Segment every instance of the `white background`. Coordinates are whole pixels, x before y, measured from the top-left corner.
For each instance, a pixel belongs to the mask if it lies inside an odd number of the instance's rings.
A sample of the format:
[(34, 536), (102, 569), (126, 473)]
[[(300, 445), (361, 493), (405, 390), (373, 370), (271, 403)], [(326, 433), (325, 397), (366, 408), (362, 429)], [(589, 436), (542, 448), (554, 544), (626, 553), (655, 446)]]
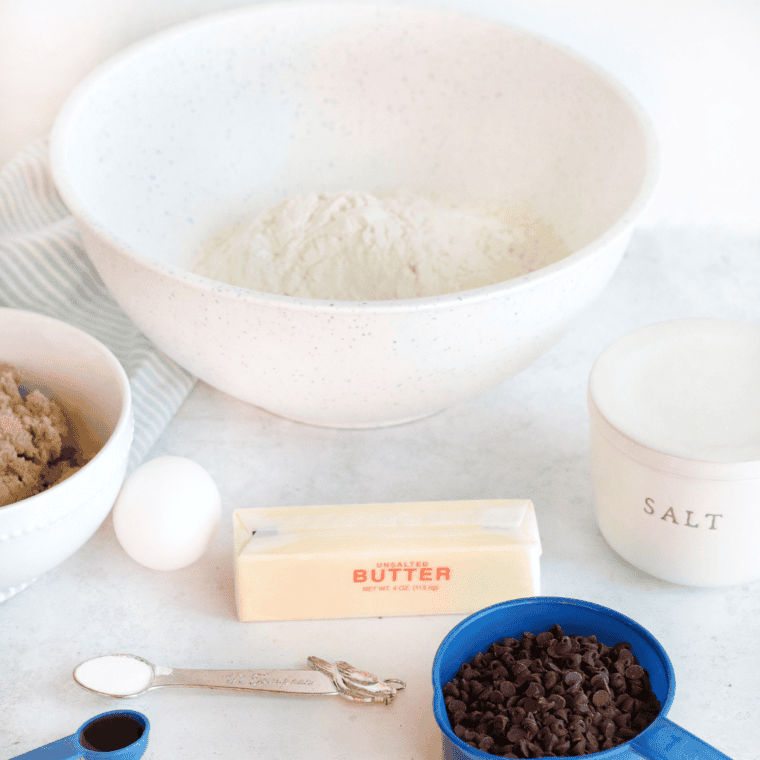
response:
[[(218, 536), (206, 556), (188, 569), (162, 574), (138, 566), (120, 550), (109, 518), (82, 550), (0, 607), (0, 757), (10, 757), (69, 734), (94, 714), (122, 705), (81, 691), (70, 677), (75, 663), (99, 653), (134, 652), (163, 665), (204, 668), (300, 667), (308, 655), (345, 660), (386, 677), (404, 678), (410, 685), (391, 708), (182, 690), (159, 691), (127, 704), (148, 714), (153, 726), (146, 760), (206, 760), (210, 757), (335, 760), (439, 760), (441, 739), (430, 710), (430, 666), (437, 644), (459, 618), (448, 616), (241, 625), (235, 617), (232, 582), (231, 512), (245, 506), (525, 497), (535, 501), (542, 541), (542, 594), (585, 598), (620, 610), (653, 631), (673, 660), (679, 688), (669, 717), (738, 760), (757, 760), (760, 743), (760, 581), (723, 589), (695, 589), (670, 585), (638, 572), (610, 550), (595, 525), (589, 467), (586, 383), (593, 360), (615, 339), (645, 324), (686, 316), (732, 317), (760, 324), (760, 3), (750, 0), (564, 0), (456, 2), (460, 6), (480, 8), (569, 45), (610, 71), (634, 93), (650, 113), (661, 139), (661, 185), (608, 288), (552, 350), (510, 381), (485, 394), (420, 422), (381, 430), (343, 431), (315, 428), (280, 419), (199, 383), (148, 456), (187, 455), (208, 469), (220, 487), (224, 512)], [(0, 164), (33, 138), (47, 134), (56, 109), (81, 76), (114, 51), (148, 33), (202, 13), (244, 4), (195, 0), (0, 0)]]

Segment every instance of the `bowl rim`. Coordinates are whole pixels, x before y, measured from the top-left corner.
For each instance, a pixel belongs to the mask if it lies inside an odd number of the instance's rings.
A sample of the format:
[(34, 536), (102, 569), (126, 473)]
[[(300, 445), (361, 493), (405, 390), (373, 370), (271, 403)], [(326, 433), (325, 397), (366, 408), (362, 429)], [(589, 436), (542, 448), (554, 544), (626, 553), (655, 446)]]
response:
[(351, 3), (366, 8), (387, 8), (430, 12), (433, 16), (467, 18), (498, 26), (546, 45), (581, 64), (607, 85), (626, 105), (640, 127), (645, 142), (645, 167), (639, 187), (632, 200), (616, 221), (595, 239), (561, 259), (527, 274), (476, 288), (437, 295), (399, 299), (352, 301), (288, 296), (236, 286), (208, 278), (176, 265), (159, 263), (114, 235), (94, 217), (73, 188), (67, 169), (67, 136), (75, 131), (77, 111), (100, 81), (110, 73), (144, 52), (171, 42), (204, 27), (228, 22), (233, 19), (303, 7), (345, 8), (345, 4), (331, 0), (266, 0), (255, 5), (208, 13), (154, 33), (124, 48), (98, 65), (72, 91), (56, 115), (49, 139), (50, 165), (55, 184), (65, 204), (79, 223), (84, 223), (124, 256), (141, 268), (146, 268), (159, 277), (179, 278), (193, 288), (209, 293), (217, 292), (242, 300), (294, 310), (359, 312), (363, 314), (433, 309), (500, 298), (505, 292), (527, 290), (557, 278), (567, 269), (599, 254), (613, 241), (630, 233), (636, 220), (652, 200), (660, 172), (660, 147), (653, 121), (639, 101), (625, 85), (593, 60), (562, 43), (486, 12), (460, 6), (435, 7), (418, 1), (380, 0)]
[[(89, 461), (65, 480), (41, 492), (11, 504), (0, 507), (0, 523), (10, 520), (45, 500), (50, 500), (51, 491), (61, 495), (63, 487), (69, 490), (76, 488), (86, 474), (89, 465), (104, 459), (110, 450), (116, 447), (130, 424), (132, 409), (131, 385), (123, 367), (112, 351), (94, 336), (67, 322), (38, 312), (12, 308), (0, 307), (0, 322), (8, 315), (14, 315), (41, 327), (45, 324), (55, 323), (58, 327), (67, 330), (81, 343), (88, 344), (96, 349), (104, 358), (112, 371), (112, 375), (120, 387), (122, 395), (122, 401), (117, 422), (107, 440)], [(23, 529), (24, 533), (32, 532), (49, 524), (51, 520), (45, 519), (41, 525), (36, 525), (31, 529)], [(65, 510), (51, 519), (57, 519), (74, 510)]]

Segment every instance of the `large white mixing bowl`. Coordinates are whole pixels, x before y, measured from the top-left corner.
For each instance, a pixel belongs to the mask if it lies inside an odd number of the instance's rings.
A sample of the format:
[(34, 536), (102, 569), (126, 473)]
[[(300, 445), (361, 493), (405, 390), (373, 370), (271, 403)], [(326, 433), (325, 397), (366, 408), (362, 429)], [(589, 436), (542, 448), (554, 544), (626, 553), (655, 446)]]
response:
[[(635, 221), (652, 192), (656, 175), (655, 140), (645, 115), (621, 87), (593, 65), (559, 46), (497, 22), (419, 6), (311, 2), (265, 4), (201, 19), (145, 41), (105, 64), (78, 88), (60, 112), (51, 140), (53, 173), (63, 198), (77, 218), (88, 255), (119, 304), (159, 347), (188, 370), (215, 387), (282, 416), (314, 424), (341, 427), (377, 427), (422, 417), (503, 382), (542, 354), (608, 282), (628, 242)], [(187, 271), (198, 245), (220, 224), (293, 195), (311, 191), (391, 191), (397, 188), (526, 206), (552, 226), (573, 253), (557, 263), (512, 280), (450, 295), (393, 301), (336, 302), (272, 295), (214, 282)]]

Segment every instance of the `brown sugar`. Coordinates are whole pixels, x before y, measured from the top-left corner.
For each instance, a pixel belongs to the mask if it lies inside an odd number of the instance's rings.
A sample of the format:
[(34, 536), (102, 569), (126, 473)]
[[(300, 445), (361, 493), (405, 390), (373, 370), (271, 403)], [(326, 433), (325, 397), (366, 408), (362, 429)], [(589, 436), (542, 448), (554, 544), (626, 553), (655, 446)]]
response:
[(85, 463), (77, 449), (67, 443), (69, 431), (64, 414), (60, 407), (38, 390), (23, 394), (20, 389), (23, 385), (23, 379), (16, 368), (8, 364), (0, 363), (0, 506), (9, 505), (41, 492), (64, 480), (79, 469)]

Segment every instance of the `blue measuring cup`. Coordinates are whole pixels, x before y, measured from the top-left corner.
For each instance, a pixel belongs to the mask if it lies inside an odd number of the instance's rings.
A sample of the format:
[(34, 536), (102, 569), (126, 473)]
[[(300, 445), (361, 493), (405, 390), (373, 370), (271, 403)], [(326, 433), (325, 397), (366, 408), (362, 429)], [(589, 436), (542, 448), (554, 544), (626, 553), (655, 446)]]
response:
[(585, 636), (596, 635), (598, 640), (609, 646), (621, 641), (628, 642), (640, 665), (648, 672), (652, 689), (661, 704), (661, 710), (654, 722), (638, 735), (617, 747), (584, 756), (598, 760), (728, 760), (727, 756), (666, 718), (674, 698), (675, 677), (671, 661), (660, 643), (643, 627), (625, 615), (600, 605), (576, 599), (557, 597), (530, 597), (496, 604), (469, 616), (452, 629), (438, 648), (433, 665), (433, 714), (443, 735), (445, 758), (456, 760), (494, 760), (494, 755), (472, 747), (455, 735), (446, 711), (442, 689), (456, 674), (462, 664), (471, 660), (477, 653), (486, 651), (491, 644), (507, 637), (520, 638), (524, 632), (542, 633), (558, 623), (565, 633)]
[(115, 710), (97, 715), (82, 725), (76, 733), (10, 759), (13, 760), (136, 760), (142, 757), (147, 747), (150, 725), (147, 717), (137, 711), (127, 710)]

